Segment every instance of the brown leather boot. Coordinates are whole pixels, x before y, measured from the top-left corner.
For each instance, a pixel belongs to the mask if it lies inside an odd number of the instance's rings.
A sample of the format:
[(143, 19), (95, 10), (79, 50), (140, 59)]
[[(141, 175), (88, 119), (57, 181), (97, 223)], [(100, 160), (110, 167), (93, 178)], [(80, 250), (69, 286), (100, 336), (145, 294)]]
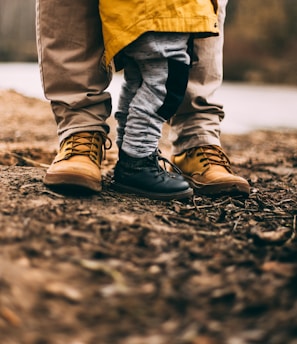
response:
[(65, 139), (62, 143), (59, 151), (53, 162), (47, 171), (43, 181), (45, 185), (59, 189), (67, 188), (68, 189), (85, 189), (95, 191), (99, 191), (102, 189), (101, 180), (101, 163), (105, 147), (106, 136), (102, 133), (96, 132), (80, 132), (72, 135)]
[(189, 149), (180, 155), (172, 156), (172, 162), (182, 171), (183, 175), (189, 182), (196, 194), (202, 194), (211, 196), (230, 195), (241, 195), (247, 197), (250, 192), (250, 184), (243, 178), (233, 174), (230, 166), (230, 162), (227, 156), (219, 146), (209, 145)]

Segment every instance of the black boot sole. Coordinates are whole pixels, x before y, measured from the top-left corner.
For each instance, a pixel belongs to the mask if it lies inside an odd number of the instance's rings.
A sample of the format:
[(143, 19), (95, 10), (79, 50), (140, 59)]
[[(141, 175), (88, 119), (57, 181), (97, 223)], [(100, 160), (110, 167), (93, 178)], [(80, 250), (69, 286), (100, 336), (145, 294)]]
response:
[(151, 192), (133, 187), (125, 185), (115, 182), (113, 182), (113, 188), (117, 191), (123, 193), (133, 194), (137, 196), (148, 198), (154, 200), (170, 201), (171, 200), (180, 200), (187, 199), (192, 197), (194, 193), (192, 188), (188, 188), (188, 189), (176, 192), (168, 193), (159, 193)]

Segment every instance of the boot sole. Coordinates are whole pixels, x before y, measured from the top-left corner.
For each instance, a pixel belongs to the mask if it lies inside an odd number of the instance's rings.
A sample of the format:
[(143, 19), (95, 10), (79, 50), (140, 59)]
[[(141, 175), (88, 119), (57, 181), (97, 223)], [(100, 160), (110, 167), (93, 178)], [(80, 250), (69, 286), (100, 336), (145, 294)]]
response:
[(239, 196), (248, 197), (250, 193), (250, 186), (245, 183), (238, 183), (230, 182), (211, 184), (200, 184), (196, 182), (191, 178), (185, 175), (183, 175), (184, 177), (189, 183), (193, 189), (195, 194), (199, 195), (212, 196), (224, 196), (222, 195)]
[(112, 187), (117, 191), (122, 193), (133, 194), (137, 196), (144, 197), (154, 200), (161, 200), (165, 201), (176, 200), (180, 200), (190, 198), (193, 196), (194, 192), (192, 188), (189, 188), (185, 190), (179, 192), (169, 193), (155, 193), (147, 191), (117, 183), (118, 182), (113, 182)]
[(49, 187), (55, 188), (57, 190), (66, 191), (87, 190), (97, 192), (101, 191), (102, 189), (101, 181), (96, 180), (86, 176), (81, 176), (74, 174), (55, 174), (47, 173), (44, 178), (43, 183)]

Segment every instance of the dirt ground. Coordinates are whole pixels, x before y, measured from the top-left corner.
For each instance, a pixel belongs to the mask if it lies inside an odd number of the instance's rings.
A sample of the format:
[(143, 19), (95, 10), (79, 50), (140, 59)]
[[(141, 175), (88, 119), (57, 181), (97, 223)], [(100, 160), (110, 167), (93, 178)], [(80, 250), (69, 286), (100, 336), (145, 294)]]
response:
[[(102, 193), (90, 195), (62, 195), (46, 188), (42, 182), (46, 167), (54, 157), (57, 146), (56, 129), (48, 103), (23, 96), (12, 91), (0, 91), (0, 106), (1, 120), (0, 145), (0, 344), (271, 344), (297, 344), (297, 239), (296, 235), (297, 199), (297, 131), (268, 132), (260, 131), (245, 135), (222, 135), (222, 144), (231, 159), (235, 172), (247, 178), (253, 188), (249, 199), (223, 197), (214, 199), (197, 196), (186, 202), (166, 202), (154, 201), (116, 193), (111, 187), (108, 171), (114, 166), (117, 153), (115, 147), (108, 152), (103, 168), (105, 177)], [(163, 139), (160, 150), (169, 155), (169, 145)], [(112, 133), (114, 137), (114, 123), (111, 118)]]

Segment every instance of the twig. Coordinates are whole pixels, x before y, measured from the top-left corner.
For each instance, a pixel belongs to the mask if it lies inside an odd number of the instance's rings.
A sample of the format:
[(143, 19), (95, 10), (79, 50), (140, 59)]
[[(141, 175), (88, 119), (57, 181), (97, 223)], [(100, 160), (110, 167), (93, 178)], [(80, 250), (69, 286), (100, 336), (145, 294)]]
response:
[(228, 198), (220, 202), (218, 202), (208, 205), (200, 205), (202, 206), (197, 205), (195, 197), (193, 199), (194, 205), (196, 209), (196, 210), (208, 208), (214, 208), (212, 207), (220, 206), (227, 203), (230, 203), (230, 198)]
[(293, 229), (291, 237), (291, 240), (294, 240), (296, 237), (296, 233), (297, 229), (296, 228), (296, 220), (297, 216), (295, 215), (294, 214), (293, 221)]
[(290, 243), (296, 239), (297, 233), (297, 222), (296, 224), (297, 220), (297, 215), (295, 215), (293, 216), (292, 231), (291, 236), (287, 242), (288, 243)]
[(233, 233), (235, 231), (241, 219), (241, 216), (239, 216), (237, 220), (236, 220), (232, 230)]

